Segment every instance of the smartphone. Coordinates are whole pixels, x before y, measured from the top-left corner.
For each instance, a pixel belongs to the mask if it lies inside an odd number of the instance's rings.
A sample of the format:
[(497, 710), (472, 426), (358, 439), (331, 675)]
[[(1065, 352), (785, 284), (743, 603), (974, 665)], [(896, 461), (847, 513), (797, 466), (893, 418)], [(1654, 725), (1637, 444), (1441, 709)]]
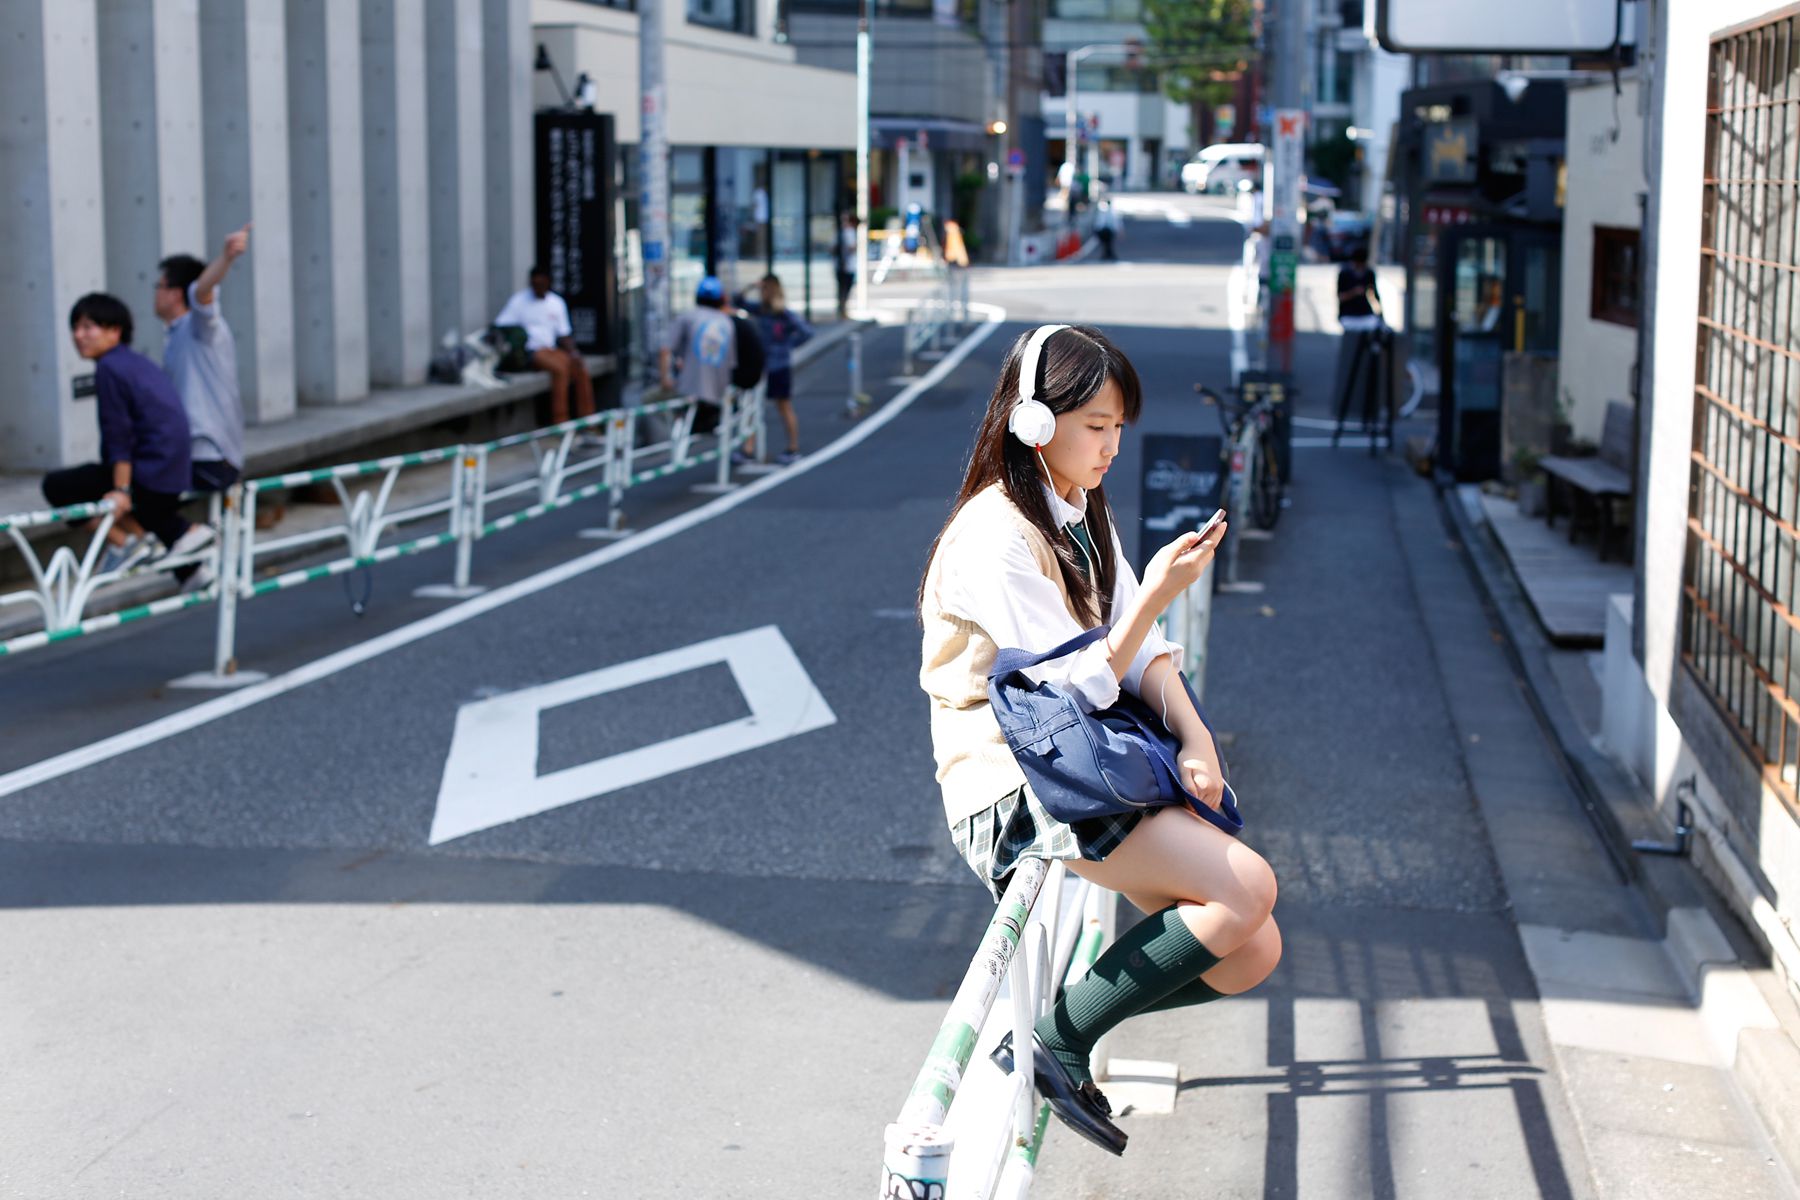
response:
[(1219, 508), (1212, 515), (1198, 530), (1199, 535), (1203, 539), (1209, 535), (1217, 525), (1224, 521), (1226, 517), (1226, 510)]

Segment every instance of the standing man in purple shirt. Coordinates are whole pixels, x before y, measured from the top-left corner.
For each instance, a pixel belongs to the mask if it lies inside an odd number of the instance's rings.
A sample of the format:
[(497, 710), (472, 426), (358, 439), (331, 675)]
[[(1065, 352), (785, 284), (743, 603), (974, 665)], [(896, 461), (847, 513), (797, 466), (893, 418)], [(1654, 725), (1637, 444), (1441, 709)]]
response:
[(109, 547), (98, 568), (103, 572), (127, 570), (155, 552), (144, 533), (147, 529), (171, 554), (188, 554), (203, 548), (215, 537), (210, 525), (189, 523), (179, 512), (180, 495), (189, 487), (191, 471), (189, 422), (173, 384), (157, 364), (130, 346), (133, 324), (129, 308), (115, 296), (93, 292), (79, 299), (70, 312), (71, 337), (79, 355), (95, 363), (95, 389), (102, 461), (49, 472), (42, 482), (43, 495), (54, 508), (109, 499), (114, 507), (115, 520), (107, 535)]

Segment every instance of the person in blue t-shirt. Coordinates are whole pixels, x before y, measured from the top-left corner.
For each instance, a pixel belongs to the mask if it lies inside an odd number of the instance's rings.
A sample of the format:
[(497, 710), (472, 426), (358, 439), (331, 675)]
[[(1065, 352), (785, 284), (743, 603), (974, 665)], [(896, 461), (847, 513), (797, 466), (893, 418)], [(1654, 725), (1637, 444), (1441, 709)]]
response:
[(69, 317), (71, 336), (78, 354), (95, 364), (95, 390), (101, 461), (48, 472), (42, 483), (43, 496), (55, 508), (110, 499), (115, 519), (107, 534), (109, 548), (97, 567), (102, 572), (125, 571), (156, 552), (145, 533), (152, 534), (170, 554), (189, 554), (206, 546), (215, 537), (210, 525), (189, 523), (179, 512), (180, 497), (191, 483), (190, 424), (173, 382), (156, 363), (130, 346), (134, 325), (129, 308), (119, 299), (106, 293), (89, 293), (75, 302)]
[(784, 290), (778, 276), (772, 273), (764, 276), (754, 290), (747, 289), (742, 298), (743, 308), (756, 319), (766, 355), (766, 397), (777, 405), (787, 436), (787, 451), (777, 456), (777, 462), (786, 465), (800, 458), (798, 420), (792, 401), (792, 350), (812, 337), (815, 331), (805, 319), (787, 307)]

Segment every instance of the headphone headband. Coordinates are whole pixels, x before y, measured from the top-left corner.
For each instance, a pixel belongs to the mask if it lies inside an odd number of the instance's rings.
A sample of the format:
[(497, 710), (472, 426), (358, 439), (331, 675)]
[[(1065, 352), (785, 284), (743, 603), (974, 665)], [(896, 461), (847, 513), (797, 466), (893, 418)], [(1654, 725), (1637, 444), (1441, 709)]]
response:
[(1019, 390), (1019, 403), (1027, 403), (1035, 400), (1037, 389), (1037, 375), (1043, 348), (1051, 336), (1071, 327), (1065, 324), (1046, 324), (1034, 331), (1026, 346), (1022, 359)]

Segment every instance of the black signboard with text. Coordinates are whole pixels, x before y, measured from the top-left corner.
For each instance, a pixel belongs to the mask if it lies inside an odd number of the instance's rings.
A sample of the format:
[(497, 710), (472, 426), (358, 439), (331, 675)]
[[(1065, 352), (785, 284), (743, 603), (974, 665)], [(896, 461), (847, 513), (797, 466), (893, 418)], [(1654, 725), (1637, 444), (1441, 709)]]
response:
[(608, 353), (617, 350), (619, 308), (613, 248), (614, 167), (616, 151), (612, 115), (581, 111), (541, 111), (535, 117), (536, 262), (550, 272), (552, 289), (567, 302), (575, 341), (586, 353)]
[(1223, 480), (1222, 437), (1215, 435), (1146, 434), (1143, 439), (1140, 520), (1136, 564), (1140, 579), (1153, 554), (1184, 531), (1196, 529), (1220, 506)]

